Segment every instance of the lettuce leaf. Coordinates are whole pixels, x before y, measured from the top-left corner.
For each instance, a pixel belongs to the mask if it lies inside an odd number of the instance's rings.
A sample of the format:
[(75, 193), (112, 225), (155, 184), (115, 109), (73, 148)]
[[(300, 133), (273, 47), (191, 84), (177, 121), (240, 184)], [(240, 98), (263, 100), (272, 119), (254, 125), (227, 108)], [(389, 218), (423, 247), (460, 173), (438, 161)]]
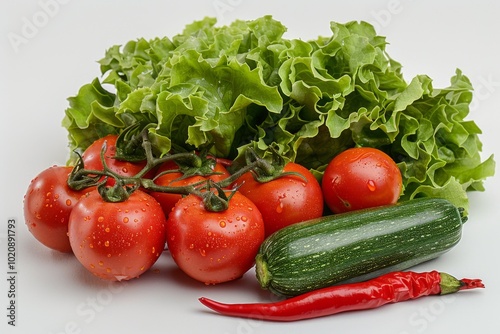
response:
[(379, 36), (371, 25), (365, 22), (330, 23), (331, 36), (323, 36), (311, 41), (283, 38), (287, 28), (268, 15), (252, 21), (236, 21), (229, 25), (218, 27), (214, 18), (206, 18), (186, 26), (183, 32), (171, 38), (140, 39), (109, 48), (100, 62), (100, 77), (83, 86), (75, 97), (71, 97), (62, 124), (68, 131), (71, 150), (84, 150), (92, 141), (109, 133), (120, 133), (137, 124), (148, 128), (149, 136), (156, 154), (165, 155), (174, 148), (197, 149), (210, 146), (214, 155), (240, 161), (245, 147), (252, 147), (263, 156), (271, 146), (288, 160), (300, 163), (311, 169), (319, 178), (332, 157), (349, 147), (368, 146), (379, 148), (392, 156), (399, 166), (404, 178), (403, 200), (423, 196), (444, 197), (467, 210), (467, 190), (484, 190), (483, 181), (494, 174), (495, 162), (492, 156), (482, 161), (481, 153), (480, 128), (467, 118), (474, 88), (458, 68), (448, 87), (435, 89), (429, 76), (419, 75), (407, 82), (403, 77), (401, 64), (387, 54), (385, 37)]

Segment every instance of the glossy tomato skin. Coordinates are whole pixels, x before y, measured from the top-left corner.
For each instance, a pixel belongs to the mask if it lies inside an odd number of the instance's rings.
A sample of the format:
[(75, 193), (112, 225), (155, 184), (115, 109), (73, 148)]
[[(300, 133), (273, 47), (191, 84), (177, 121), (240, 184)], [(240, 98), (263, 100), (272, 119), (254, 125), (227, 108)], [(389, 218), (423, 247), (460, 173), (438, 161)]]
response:
[[(182, 187), (199, 183), (211, 178), (215, 182), (220, 181), (230, 176), (230, 175), (226, 168), (220, 163), (216, 163), (213, 169), (216, 174), (205, 177), (200, 175), (196, 175), (188, 177), (183, 177), (184, 175), (180, 172), (172, 172), (161, 174), (163, 172), (177, 169), (178, 167), (173, 160), (161, 165), (157, 171), (157, 175), (160, 175), (154, 180), (155, 185), (173, 187)], [(151, 194), (161, 205), (166, 216), (168, 216), (177, 202), (182, 198), (181, 194), (162, 192), (151, 192)]]
[(238, 279), (254, 265), (254, 260), (260, 246), (264, 239), (264, 225), (261, 214), (253, 203), (237, 191), (230, 200), (228, 209), (221, 212), (210, 212), (206, 210), (200, 197), (195, 195), (188, 195), (177, 202), (167, 221), (167, 242), (168, 248), (175, 262), (182, 271), (192, 278), (206, 284), (216, 284)]
[(50, 248), (61, 252), (70, 253), (72, 252), (68, 236), (68, 223), (70, 214), (72, 209), (76, 203), (87, 191), (76, 191), (70, 188), (67, 184), (68, 177), (72, 170), (72, 167), (64, 166), (52, 166), (39, 173), (31, 182), (24, 197), (23, 206), (25, 221), (29, 230), (38, 241)]
[(74, 253), (83, 266), (96, 276), (106, 280), (115, 281), (128, 280), (139, 276), (148, 270), (157, 260), (163, 251), (166, 240), (166, 219), (159, 204), (148, 194), (137, 189), (126, 201), (118, 203), (105, 202), (97, 191), (93, 191), (84, 197), (76, 204), (71, 213), (69, 223), (69, 235), (70, 243)]
[[(134, 176), (143, 169), (146, 164), (146, 161), (136, 162), (132, 162), (115, 159), (116, 151), (116, 144), (118, 136), (111, 134), (96, 140), (83, 152), (82, 156), (85, 169), (102, 171), (104, 168), (101, 159), (101, 151), (105, 142), (107, 145), (104, 157), (106, 164), (111, 170), (122, 176)], [(115, 183), (113, 178), (109, 178), (107, 184), (112, 185)]]
[(266, 233), (266, 237), (278, 230), (295, 223), (320, 217), (323, 215), (324, 204), (321, 186), (314, 176), (309, 170), (297, 163), (290, 162), (285, 165), (283, 172), (293, 172), (298, 173), (305, 178), (295, 175), (286, 175), (268, 182), (263, 183), (256, 181), (251, 173), (246, 173), (237, 180), (236, 184), (240, 186), (238, 190), (252, 201), (257, 206), (263, 217), (265, 223)]
[(391, 157), (382, 151), (374, 148), (366, 147), (359, 147), (346, 150), (334, 157), (325, 170), (322, 182), (322, 187), (326, 204), (334, 213), (338, 213), (385, 205), (393, 204), (397, 202), (402, 190), (402, 178), (401, 173), (397, 165)]

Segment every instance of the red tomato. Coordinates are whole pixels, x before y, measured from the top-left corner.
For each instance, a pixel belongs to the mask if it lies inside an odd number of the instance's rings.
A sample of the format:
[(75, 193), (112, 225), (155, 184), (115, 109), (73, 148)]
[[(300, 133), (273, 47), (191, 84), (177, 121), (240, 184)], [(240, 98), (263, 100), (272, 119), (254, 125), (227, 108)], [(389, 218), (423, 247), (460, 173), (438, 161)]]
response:
[(24, 217), (29, 230), (37, 240), (49, 248), (63, 252), (72, 252), (68, 236), (68, 224), (70, 213), (75, 204), (87, 191), (76, 191), (70, 188), (67, 184), (68, 175), (72, 172), (72, 167), (62, 166), (53, 166), (39, 173), (31, 182), (24, 197)]
[(394, 161), (390, 156), (378, 149), (366, 147), (359, 147), (346, 150), (334, 157), (325, 170), (322, 182), (322, 188), (327, 206), (335, 213), (343, 212), (396, 203), (402, 191), (402, 178), (400, 170)]
[[(183, 173), (175, 172), (162, 175), (155, 180), (155, 184), (162, 186), (177, 187), (181, 187), (190, 185), (206, 180), (201, 176), (194, 176), (186, 178), (178, 179), (183, 176)], [(181, 194), (170, 193), (164, 192), (151, 192), (150, 194), (156, 199), (161, 206), (165, 215), (168, 216), (177, 202), (182, 198)]]
[[(106, 141), (107, 147), (104, 156), (107, 166), (113, 171), (122, 176), (133, 176), (143, 169), (146, 164), (146, 161), (138, 162), (131, 162), (115, 159), (117, 135), (108, 135), (95, 141), (86, 149), (82, 155), (85, 169), (102, 171), (104, 168), (100, 156), (103, 145)], [(114, 185), (114, 179), (109, 177), (107, 185)]]
[(96, 190), (91, 192), (77, 203), (71, 213), (69, 221), (69, 235), (70, 243), (74, 253), (83, 266), (96, 276), (106, 280), (115, 281), (128, 280), (139, 276), (149, 269), (156, 261), (164, 249), (166, 238), (166, 219), (159, 204), (151, 196), (140, 190), (134, 191), (126, 201), (117, 203), (105, 202)]
[(202, 200), (199, 196), (191, 194), (178, 201), (170, 215), (167, 222), (167, 242), (168, 248), (175, 262), (181, 270), (194, 279), (207, 284), (215, 284), (238, 279), (253, 266), (255, 257), (264, 238), (264, 224), (260, 212), (252, 202), (237, 191), (229, 202), (229, 208), (221, 212), (211, 212), (206, 210)]
[(294, 162), (285, 165), (283, 172), (295, 172), (301, 174), (305, 179), (297, 175), (286, 175), (268, 182), (261, 183), (255, 180), (251, 173), (246, 173), (237, 180), (237, 184), (241, 185), (238, 189), (241, 193), (250, 199), (258, 208), (264, 219), (267, 236), (282, 228), (295, 223), (315, 218), (321, 217), (323, 213), (324, 202), (320, 184), (308, 169)]
[[(211, 179), (216, 182), (224, 179), (230, 176), (230, 174), (222, 164), (216, 163), (213, 171), (221, 174), (216, 174), (205, 177), (198, 175), (182, 178), (183, 174), (180, 172), (172, 172), (164, 174), (155, 179), (154, 183), (160, 186), (179, 187), (186, 186), (202, 182), (207, 179)], [(162, 192), (151, 192), (151, 195), (159, 202), (163, 209), (164, 213), (168, 216), (177, 202), (182, 198), (182, 195), (178, 194)], [(161, 172), (178, 169), (178, 167), (172, 160), (160, 166), (157, 172), (158, 176)]]

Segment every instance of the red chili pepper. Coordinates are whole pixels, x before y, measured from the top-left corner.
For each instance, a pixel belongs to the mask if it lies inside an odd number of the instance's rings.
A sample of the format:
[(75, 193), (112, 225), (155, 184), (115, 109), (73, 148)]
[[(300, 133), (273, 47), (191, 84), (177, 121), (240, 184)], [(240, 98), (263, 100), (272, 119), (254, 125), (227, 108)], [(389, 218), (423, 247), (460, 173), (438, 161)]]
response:
[(388, 303), (394, 303), (431, 295), (454, 293), (461, 290), (485, 287), (480, 279), (465, 279), (459, 280), (448, 274), (435, 271), (419, 273), (408, 271), (406, 272), (392, 272), (364, 282), (339, 285), (320, 289), (287, 299), (272, 303), (228, 304), (222, 303), (203, 297), (199, 299), (202, 304), (221, 314), (231, 316), (276, 321), (294, 321), (336, 314), (341, 312), (376, 308)]

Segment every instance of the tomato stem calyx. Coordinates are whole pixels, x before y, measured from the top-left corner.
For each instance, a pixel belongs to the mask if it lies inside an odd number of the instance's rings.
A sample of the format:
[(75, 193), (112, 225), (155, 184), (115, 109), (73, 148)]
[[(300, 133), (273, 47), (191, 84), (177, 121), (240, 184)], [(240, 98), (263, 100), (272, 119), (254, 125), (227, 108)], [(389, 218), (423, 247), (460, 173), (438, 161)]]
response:
[(292, 175), (297, 176), (304, 180), (305, 183), (308, 180), (301, 174), (297, 172), (284, 172), (283, 170), (286, 163), (285, 159), (273, 148), (270, 148), (271, 154), (271, 162), (265, 159), (258, 156), (254, 150), (248, 147), (245, 153), (245, 158), (247, 166), (255, 166), (250, 170), (255, 180), (261, 183), (269, 182), (278, 178)]
[[(207, 180), (207, 190), (204, 192), (199, 192), (198, 195), (202, 197), (204, 205), (206, 210), (212, 212), (219, 212), (227, 210), (229, 206), (229, 202), (231, 198), (234, 194), (236, 190), (235, 189), (231, 190), (229, 196), (226, 193), (217, 183), (211, 180)], [(211, 190), (216, 189), (217, 194)]]
[(103, 174), (101, 171), (93, 171), (85, 170), (83, 160), (81, 156), (78, 152), (74, 152), (78, 155), (78, 160), (76, 164), (72, 170), (68, 178), (67, 183), (70, 188), (78, 191), (94, 186), (98, 184)]
[(133, 192), (139, 188), (138, 184), (134, 186), (126, 185), (122, 184), (121, 180), (117, 180), (114, 186), (107, 186), (105, 182), (104, 182), (97, 186), (99, 193), (103, 199), (107, 202), (115, 202), (113, 203), (123, 202), (127, 200)]

